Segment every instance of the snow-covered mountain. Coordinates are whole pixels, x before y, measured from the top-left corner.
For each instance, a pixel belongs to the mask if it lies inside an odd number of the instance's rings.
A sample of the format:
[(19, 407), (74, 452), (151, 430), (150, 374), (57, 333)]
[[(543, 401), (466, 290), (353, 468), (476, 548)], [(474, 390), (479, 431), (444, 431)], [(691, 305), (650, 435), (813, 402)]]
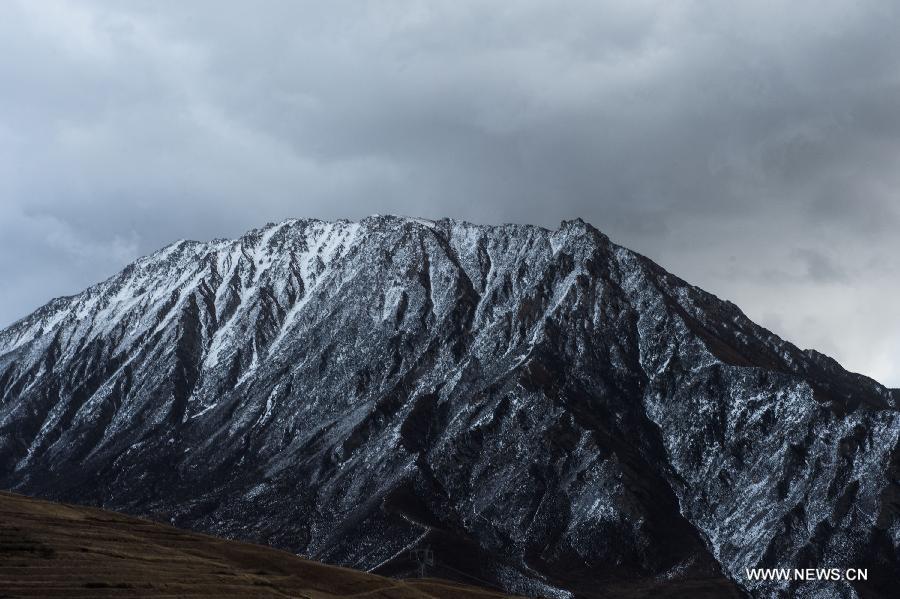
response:
[[(328, 562), (402, 576), (415, 570), (414, 549), (430, 548), (435, 558), (427, 573), (470, 582), (485, 581), (512, 592), (563, 597), (667, 591), (710, 595), (889, 596), (900, 573), (900, 394), (843, 369), (825, 355), (798, 349), (748, 320), (736, 306), (693, 287), (578, 220), (552, 231), (532, 226), (478, 226), (462, 222), (372, 217), (358, 223), (291, 220), (229, 240), (176, 242), (76, 296), (56, 299), (0, 333), (0, 487), (148, 515), (198, 530), (277, 545)], [(745, 567), (868, 567), (869, 583), (855, 589), (848, 583), (754, 583), (746, 580)]]

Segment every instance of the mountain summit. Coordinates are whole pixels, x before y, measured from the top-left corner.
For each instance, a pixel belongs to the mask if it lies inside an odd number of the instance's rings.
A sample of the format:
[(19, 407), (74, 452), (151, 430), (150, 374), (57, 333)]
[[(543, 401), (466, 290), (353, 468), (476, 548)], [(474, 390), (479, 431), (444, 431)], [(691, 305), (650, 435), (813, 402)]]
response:
[[(416, 572), (545, 597), (625, 596), (664, 591), (670, 596), (728, 596), (889, 597), (900, 572), (900, 395), (814, 351), (802, 351), (751, 322), (737, 307), (688, 284), (577, 219), (553, 231), (531, 226), (479, 226), (463, 222), (371, 217), (357, 223), (290, 220), (229, 240), (174, 243), (75, 296), (56, 299), (0, 333), (0, 488), (145, 515), (201, 531), (274, 545), (317, 559), (394, 576)], [(868, 568), (869, 582), (760, 582), (747, 579), (746, 568)]]

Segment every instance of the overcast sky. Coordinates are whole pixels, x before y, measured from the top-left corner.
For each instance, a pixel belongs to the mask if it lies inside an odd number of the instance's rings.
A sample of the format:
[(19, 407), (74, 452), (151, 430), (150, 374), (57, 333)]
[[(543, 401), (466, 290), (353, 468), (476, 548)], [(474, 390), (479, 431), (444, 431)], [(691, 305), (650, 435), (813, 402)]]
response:
[(0, 2), (0, 327), (20, 318), (52, 297), (76, 292), (174, 239), (226, 237), (286, 217), (359, 218), (374, 212), (462, 218), (482, 223), (519, 222), (555, 227), (560, 220), (581, 216), (622, 244), (649, 255), (671, 271), (742, 307), (749, 316), (802, 347), (814, 347), (887, 384), (900, 387), (900, 11), (895, 1), (532, 1), (226, 2), (21, 0)]

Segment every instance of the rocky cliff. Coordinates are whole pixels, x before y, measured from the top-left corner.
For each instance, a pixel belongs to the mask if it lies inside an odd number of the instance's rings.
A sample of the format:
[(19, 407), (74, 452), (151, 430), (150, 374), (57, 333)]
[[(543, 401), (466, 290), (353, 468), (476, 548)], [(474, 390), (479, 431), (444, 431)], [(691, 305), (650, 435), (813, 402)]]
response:
[[(430, 548), (429, 574), (494, 585), (510, 592), (553, 597), (589, 597), (632, 589), (677, 588), (691, 596), (889, 596), (900, 572), (900, 395), (815, 352), (801, 350), (751, 322), (737, 307), (686, 283), (580, 221), (566, 222), (556, 231), (527, 226), (478, 226), (461, 222), (372, 217), (357, 223), (292, 220), (228, 240), (176, 242), (76, 296), (56, 299), (0, 333), (0, 488), (163, 518), (179, 526), (273, 545), (328, 562), (393, 575), (410, 575)], [(749, 582), (745, 567), (868, 567), (869, 582)]]

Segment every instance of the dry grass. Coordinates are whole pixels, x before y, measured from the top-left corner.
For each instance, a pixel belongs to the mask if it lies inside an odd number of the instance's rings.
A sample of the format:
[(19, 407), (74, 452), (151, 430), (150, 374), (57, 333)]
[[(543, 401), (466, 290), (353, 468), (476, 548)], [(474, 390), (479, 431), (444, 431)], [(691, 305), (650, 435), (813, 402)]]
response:
[(400, 581), (302, 559), (290, 553), (263, 546), (225, 540), (103, 510), (53, 503), (0, 491), (0, 597), (266, 597), (318, 599), (352, 597), (371, 599), (500, 599), (503, 594), (432, 579)]

